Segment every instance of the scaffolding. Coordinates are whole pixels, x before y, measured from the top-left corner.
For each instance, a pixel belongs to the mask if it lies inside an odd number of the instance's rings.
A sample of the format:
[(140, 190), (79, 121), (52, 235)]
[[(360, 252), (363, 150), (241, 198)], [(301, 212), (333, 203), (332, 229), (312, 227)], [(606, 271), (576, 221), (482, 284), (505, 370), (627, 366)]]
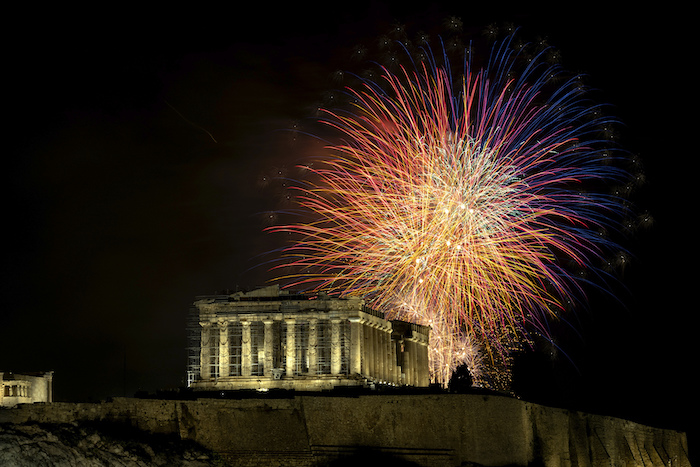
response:
[(201, 368), (200, 362), (201, 336), (201, 330), (199, 322), (199, 314), (197, 308), (193, 306), (189, 309), (186, 322), (186, 356), (187, 360), (186, 367), (186, 386), (190, 387), (193, 382), (200, 378)]
[(330, 321), (326, 320), (320, 320), (318, 324), (317, 351), (317, 364), (315, 369), (315, 374), (331, 374), (331, 330)]
[(264, 323), (260, 322), (254, 322), (250, 324), (251, 354), (251, 376), (263, 376), (265, 373), (264, 360), (265, 362), (264, 339)]

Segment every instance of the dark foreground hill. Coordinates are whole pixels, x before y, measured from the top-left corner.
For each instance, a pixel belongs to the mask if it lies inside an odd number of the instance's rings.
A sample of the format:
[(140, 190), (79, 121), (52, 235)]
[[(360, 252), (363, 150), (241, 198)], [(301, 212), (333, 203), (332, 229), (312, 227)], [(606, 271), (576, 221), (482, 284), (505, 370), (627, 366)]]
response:
[(168, 466), (201, 467), (215, 465), (220, 465), (216, 454), (188, 440), (180, 440), (178, 436), (148, 433), (120, 423), (76, 423), (66, 424), (0, 424), (0, 466), (15, 467), (57, 466), (61, 467), (110, 466)]

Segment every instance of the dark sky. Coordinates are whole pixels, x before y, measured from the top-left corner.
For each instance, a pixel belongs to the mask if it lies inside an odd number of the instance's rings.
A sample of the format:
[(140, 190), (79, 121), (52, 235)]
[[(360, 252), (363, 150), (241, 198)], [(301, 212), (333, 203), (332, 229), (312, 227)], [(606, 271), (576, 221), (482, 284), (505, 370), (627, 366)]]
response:
[(6, 18), (23, 32), (5, 37), (3, 54), (6, 181), (3, 185), (5, 246), (0, 323), (0, 370), (55, 370), (55, 394), (61, 400), (85, 400), (179, 386), (184, 378), (184, 318), (195, 295), (263, 283), (265, 270), (248, 271), (257, 255), (278, 245), (264, 233), (266, 214), (284, 205), (286, 192), (280, 184), (261, 184), (263, 177), (290, 170), (305, 153), (304, 143), (292, 144), (281, 130), (308, 114), (331, 85), (331, 73), (346, 66), (353, 45), (372, 43), (397, 20), (410, 28), (438, 30), (449, 14), (462, 18), (466, 30), (478, 33), (489, 24), (513, 23), (531, 36), (544, 36), (561, 51), (564, 67), (587, 74), (625, 124), (620, 137), (624, 146), (642, 157), (648, 182), (637, 201), (655, 217), (654, 228), (636, 235), (625, 243), (634, 257), (617, 292), (622, 304), (601, 300), (576, 318), (581, 334), (562, 344), (571, 352), (576, 368), (565, 361), (539, 363), (545, 393), (572, 406), (684, 430), (690, 429), (690, 388), (698, 357), (692, 338), (696, 303), (690, 304), (696, 262), (689, 197), (695, 195), (689, 137), (682, 125), (694, 86), (678, 11), (616, 11), (580, 4), (580, 11), (490, 8), (457, 2), (408, 9), (378, 2), (328, 10), (328, 3), (282, 5), (254, 2), (245, 13), (228, 11), (230, 6), (198, 5), (152, 12), (141, 9), (36, 11), (16, 7)]

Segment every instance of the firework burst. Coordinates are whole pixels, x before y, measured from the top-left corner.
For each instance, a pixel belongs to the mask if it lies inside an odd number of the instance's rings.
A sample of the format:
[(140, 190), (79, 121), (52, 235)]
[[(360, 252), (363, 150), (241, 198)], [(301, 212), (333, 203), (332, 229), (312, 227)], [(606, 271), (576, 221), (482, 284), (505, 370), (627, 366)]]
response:
[(381, 80), (363, 80), (360, 85), (347, 88), (351, 111), (327, 110), (325, 122), (339, 133), (338, 143), (329, 146), (324, 161), (310, 169), (316, 180), (299, 188), (298, 201), (311, 220), (270, 229), (274, 231), (297, 234), (300, 240), (284, 250), (282, 267), (297, 272), (283, 278), (288, 285), (366, 296), (372, 305), (393, 317), (431, 326), (431, 367), (433, 380), (445, 384), (455, 367), (466, 362), (478, 382), (483, 361), (508, 354), (535, 335), (549, 336), (549, 323), (560, 316), (566, 305), (582, 298), (581, 279), (600, 274), (594, 265), (610, 250), (620, 250), (598, 232), (615, 229), (620, 207), (619, 199), (605, 187), (626, 182), (625, 173), (613, 162), (622, 155), (599, 134), (611, 122), (584, 97), (578, 77), (565, 78), (557, 65), (548, 62), (549, 50), (523, 60), (523, 49), (513, 47), (510, 39), (495, 47), (484, 67), (471, 64), (471, 52), (456, 74), (444, 54), (438, 61), (428, 48), (420, 49), (411, 65), (381, 69)]

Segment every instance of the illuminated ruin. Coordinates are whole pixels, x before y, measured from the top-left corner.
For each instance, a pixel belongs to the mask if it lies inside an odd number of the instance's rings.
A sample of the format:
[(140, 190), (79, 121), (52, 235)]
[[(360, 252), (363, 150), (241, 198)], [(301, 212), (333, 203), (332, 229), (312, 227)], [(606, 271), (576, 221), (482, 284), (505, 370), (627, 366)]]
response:
[(0, 407), (12, 407), (18, 404), (22, 404), (40, 402), (53, 402), (53, 371), (48, 372), (26, 373), (0, 372)]
[(401, 321), (385, 319), (384, 314), (366, 306), (364, 300), (356, 297), (338, 298), (322, 294), (296, 294), (282, 290), (277, 285), (246, 292), (197, 297), (190, 310), (188, 326), (188, 357), (187, 386), (199, 391), (254, 389), (258, 390), (289, 389), (304, 391), (328, 390), (338, 386), (366, 387), (380, 385), (425, 387), (429, 385), (428, 356), (429, 327)]

